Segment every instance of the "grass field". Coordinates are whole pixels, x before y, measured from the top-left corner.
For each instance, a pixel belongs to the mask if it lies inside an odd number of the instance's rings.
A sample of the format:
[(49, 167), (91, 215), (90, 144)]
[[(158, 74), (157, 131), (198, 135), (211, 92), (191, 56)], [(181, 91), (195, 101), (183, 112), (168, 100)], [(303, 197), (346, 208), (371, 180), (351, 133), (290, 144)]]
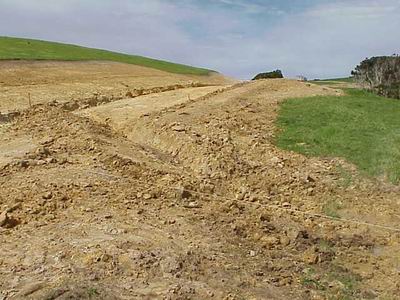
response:
[(354, 82), (354, 78), (352, 77), (344, 77), (342, 78), (323, 79), (318, 81), (328, 81), (341, 82), (345, 82), (350, 83)]
[(71, 61), (94, 60), (101, 60), (119, 62), (148, 67), (173, 73), (199, 75), (207, 75), (213, 71), (205, 69), (193, 67), (139, 56), (123, 54), (104, 50), (82, 47), (74, 45), (65, 44), (36, 40), (5, 37), (0, 37), (0, 60), (54, 60)]
[(277, 145), (282, 148), (295, 151), (309, 156), (342, 157), (358, 166), (362, 173), (372, 176), (384, 176), (394, 183), (400, 183), (400, 101), (381, 97), (357, 89), (346, 89), (346, 96), (317, 96), (312, 98), (290, 99), (282, 103), (277, 123), (280, 130), (277, 139)]
[(314, 84), (323, 85), (336, 85), (344, 83), (350, 83), (350, 84), (355, 82), (353, 77), (348, 77), (344, 78), (338, 78), (328, 79), (318, 80), (314, 80), (310, 81)]

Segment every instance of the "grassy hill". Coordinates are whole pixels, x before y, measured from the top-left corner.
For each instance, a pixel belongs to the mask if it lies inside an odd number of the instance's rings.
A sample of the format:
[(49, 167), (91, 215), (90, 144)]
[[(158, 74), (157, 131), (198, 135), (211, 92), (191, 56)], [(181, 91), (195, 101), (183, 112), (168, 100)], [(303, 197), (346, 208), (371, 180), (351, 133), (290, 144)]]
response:
[(173, 73), (199, 75), (207, 75), (213, 71), (200, 68), (153, 59), (140, 56), (118, 53), (104, 50), (88, 48), (74, 45), (28, 39), (5, 37), (0, 37), (0, 60), (52, 60), (73, 61), (96, 60), (111, 61), (132, 64), (156, 69)]

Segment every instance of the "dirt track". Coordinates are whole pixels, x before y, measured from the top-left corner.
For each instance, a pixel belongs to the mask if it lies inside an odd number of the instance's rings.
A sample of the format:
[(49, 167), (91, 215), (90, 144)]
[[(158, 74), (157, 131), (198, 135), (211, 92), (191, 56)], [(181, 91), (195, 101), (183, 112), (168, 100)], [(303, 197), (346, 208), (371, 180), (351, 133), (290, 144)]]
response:
[[(38, 105), (26, 111), (12, 123), (0, 127), (0, 212), (8, 212), (0, 229), (0, 291), (8, 299), (286, 299), (395, 299), (400, 293), (400, 232), (342, 221), (327, 220), (313, 215), (324, 213), (323, 205), (338, 200), (344, 208), (338, 212), (344, 218), (399, 228), (400, 206), (397, 187), (359, 177), (353, 167), (338, 159), (326, 158), (309, 158), (277, 149), (273, 143), (276, 130), (274, 123), (279, 102), (288, 97), (322, 94), (339, 94), (336, 90), (288, 80), (271, 80), (225, 86), (184, 89), (117, 101), (91, 108), (67, 112), (62, 104)], [(343, 185), (342, 168), (352, 173), (355, 179), (349, 185)]]

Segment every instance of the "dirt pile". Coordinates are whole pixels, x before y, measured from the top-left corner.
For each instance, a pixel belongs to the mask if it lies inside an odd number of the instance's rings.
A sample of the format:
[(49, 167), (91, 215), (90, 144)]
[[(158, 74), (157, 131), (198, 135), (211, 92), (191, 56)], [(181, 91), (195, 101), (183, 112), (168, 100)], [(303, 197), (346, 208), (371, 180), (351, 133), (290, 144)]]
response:
[[(378, 224), (393, 228), (398, 226), (400, 211), (396, 187), (359, 178), (352, 167), (337, 159), (325, 158), (309, 158), (277, 149), (274, 145), (274, 124), (279, 102), (288, 97), (322, 94), (341, 94), (335, 90), (295, 81), (275, 80), (235, 85), (214, 90), (209, 87), (183, 89), (118, 101), (78, 111), (68, 111), (59, 103), (36, 106), (24, 112), (13, 123), (1, 126), (0, 193), (0, 293), (8, 299), (94, 299), (328, 299), (392, 297), (400, 292), (399, 253), (400, 232), (360, 223)], [(342, 221), (320, 216), (333, 213), (341, 214)], [(343, 179), (343, 169), (354, 177), (350, 184)], [(23, 148), (27, 141), (32, 148)]]

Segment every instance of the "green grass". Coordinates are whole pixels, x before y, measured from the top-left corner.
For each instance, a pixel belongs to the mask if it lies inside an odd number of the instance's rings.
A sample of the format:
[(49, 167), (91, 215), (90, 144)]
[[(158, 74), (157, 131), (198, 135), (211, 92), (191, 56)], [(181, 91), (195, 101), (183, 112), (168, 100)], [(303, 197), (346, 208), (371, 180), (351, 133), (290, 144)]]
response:
[(345, 78), (341, 78), (325, 79), (315, 81), (317, 82), (339, 82), (337, 83), (343, 82), (348, 83), (352, 83), (354, 82), (354, 78), (352, 77), (346, 77)]
[(279, 129), (276, 142), (278, 146), (284, 149), (295, 151), (310, 156), (335, 157), (342, 157), (358, 166), (362, 173), (371, 176), (384, 176), (394, 183), (400, 182), (400, 101), (377, 96), (364, 91), (353, 89), (346, 89), (346, 96), (318, 96), (310, 98), (290, 99), (282, 103), (277, 121)]
[(88, 48), (79, 46), (59, 43), (36, 40), (7, 37), (0, 37), (0, 60), (50, 60), (73, 61), (85, 61), (92, 60), (111, 61), (132, 64), (156, 69), (173, 73), (197, 75), (207, 75), (214, 71), (205, 69), (148, 58), (140, 56), (124, 54), (104, 50)]

